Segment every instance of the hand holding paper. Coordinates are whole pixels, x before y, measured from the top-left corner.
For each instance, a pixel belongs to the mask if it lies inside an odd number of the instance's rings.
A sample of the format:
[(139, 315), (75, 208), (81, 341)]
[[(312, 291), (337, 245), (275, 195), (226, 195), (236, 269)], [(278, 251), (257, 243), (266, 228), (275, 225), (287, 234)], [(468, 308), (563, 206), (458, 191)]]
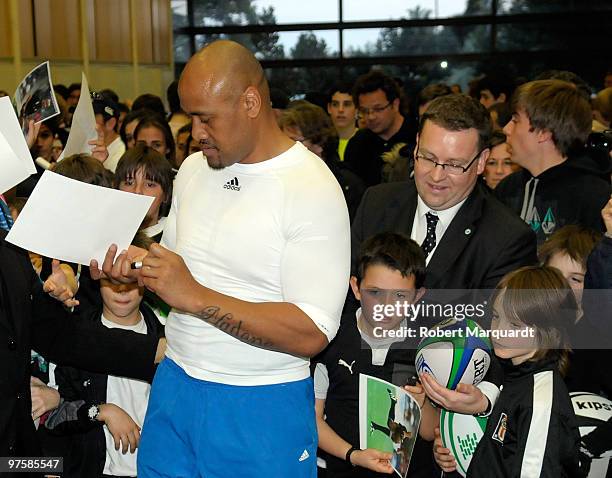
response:
[(101, 264), (102, 269), (100, 269), (100, 263), (95, 259), (90, 262), (90, 275), (95, 280), (106, 278), (116, 283), (130, 283), (138, 281), (141, 286), (143, 285), (140, 274), (140, 270), (130, 266), (136, 261), (142, 261), (147, 254), (147, 250), (131, 245), (117, 256), (117, 246), (113, 243), (107, 251), (104, 260)]
[(30, 120), (28, 124), (28, 131), (26, 137), (26, 141), (28, 148), (32, 148), (34, 145), (38, 136), (39, 131), (42, 123), (35, 123), (34, 120)]
[(106, 254), (109, 244), (117, 244), (121, 250), (127, 249), (153, 201), (152, 197), (144, 196), (92, 185), (73, 180), (49, 171), (45, 171), (6, 239), (21, 248), (66, 262), (72, 262), (88, 265), (93, 258), (102, 263)]
[(394, 469), (390, 463), (392, 456), (392, 454), (388, 452), (383, 452), (372, 448), (368, 448), (363, 450), (357, 450), (352, 454), (351, 459), (352, 464), (358, 466), (369, 469), (376, 472), (390, 474), (394, 472)]
[(88, 144), (94, 148), (91, 151), (91, 155), (96, 159), (102, 163), (105, 162), (109, 155), (107, 147), (104, 141), (104, 135), (102, 129), (99, 125), (96, 125), (97, 138), (92, 140), (88, 141)]

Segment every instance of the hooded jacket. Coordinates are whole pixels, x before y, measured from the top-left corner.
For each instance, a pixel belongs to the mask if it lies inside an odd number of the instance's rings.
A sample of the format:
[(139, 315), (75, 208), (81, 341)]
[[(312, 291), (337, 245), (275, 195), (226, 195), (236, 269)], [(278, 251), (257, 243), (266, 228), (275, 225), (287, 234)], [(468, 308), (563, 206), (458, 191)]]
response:
[(502, 180), (495, 190), (495, 194), (499, 200), (518, 214), (528, 223), (537, 235), (538, 245), (543, 242), (556, 230), (568, 224), (578, 224), (601, 231), (605, 230), (600, 212), (610, 197), (610, 160), (590, 153), (583, 151), (569, 156), (565, 162), (546, 170), (536, 177), (532, 176), (526, 169), (516, 172)]

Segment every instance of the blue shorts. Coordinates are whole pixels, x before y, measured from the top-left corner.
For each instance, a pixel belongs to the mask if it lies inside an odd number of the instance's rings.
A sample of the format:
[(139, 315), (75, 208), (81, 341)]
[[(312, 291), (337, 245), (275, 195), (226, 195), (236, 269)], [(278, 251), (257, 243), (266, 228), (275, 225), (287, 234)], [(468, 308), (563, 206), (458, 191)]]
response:
[(239, 477), (244, 478), (316, 478), (317, 437), (312, 379), (274, 385), (252, 386), (234, 386), (199, 380), (188, 376), (176, 363), (166, 358), (159, 366), (153, 382), (138, 455), (138, 477), (207, 478)]

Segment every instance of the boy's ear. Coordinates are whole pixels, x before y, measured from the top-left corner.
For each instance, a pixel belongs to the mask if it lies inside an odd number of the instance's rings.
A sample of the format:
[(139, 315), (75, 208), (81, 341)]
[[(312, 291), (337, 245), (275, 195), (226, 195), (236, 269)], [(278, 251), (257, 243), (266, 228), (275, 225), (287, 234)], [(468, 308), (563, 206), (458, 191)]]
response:
[(552, 141), (553, 136), (551, 131), (547, 129), (544, 129), (540, 130), (536, 130), (537, 138), (539, 143), (547, 142), (548, 141)]
[(358, 280), (356, 276), (351, 276), (350, 281), (350, 285), (353, 293), (355, 297), (358, 301), (361, 301), (361, 295), (359, 289)]
[(414, 301), (415, 303), (419, 301), (424, 295), (427, 290), (425, 287), (422, 287), (416, 290), (415, 299)]

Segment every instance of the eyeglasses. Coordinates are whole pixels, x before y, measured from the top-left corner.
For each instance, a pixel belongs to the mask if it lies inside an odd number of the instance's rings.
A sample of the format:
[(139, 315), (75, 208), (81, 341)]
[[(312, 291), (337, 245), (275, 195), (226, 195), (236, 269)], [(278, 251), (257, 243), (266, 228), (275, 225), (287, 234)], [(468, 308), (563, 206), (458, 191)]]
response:
[(371, 114), (378, 114), (382, 112), (390, 106), (391, 106), (393, 102), (391, 101), (384, 106), (378, 107), (378, 106), (371, 108), (360, 107), (358, 110), (359, 115), (365, 117)]
[(416, 160), (421, 161), (422, 166), (430, 170), (435, 169), (435, 167), (440, 166), (443, 170), (452, 175), (460, 175), (466, 173), (472, 165), (480, 156), (484, 150), (489, 147), (486, 147), (479, 151), (475, 157), (465, 166), (453, 164), (444, 163), (440, 163), (432, 159), (427, 157), (419, 152), (417, 142), (417, 147)]

